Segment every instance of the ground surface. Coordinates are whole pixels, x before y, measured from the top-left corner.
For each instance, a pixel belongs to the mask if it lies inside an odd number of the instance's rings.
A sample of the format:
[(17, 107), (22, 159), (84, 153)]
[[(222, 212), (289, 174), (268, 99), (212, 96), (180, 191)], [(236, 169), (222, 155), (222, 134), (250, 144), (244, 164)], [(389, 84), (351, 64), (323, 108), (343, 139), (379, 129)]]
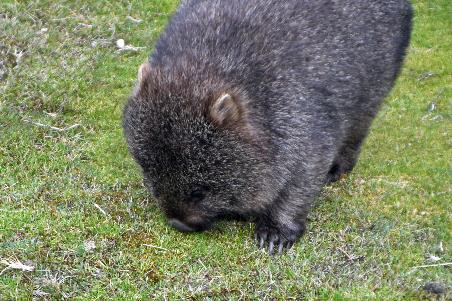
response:
[[(451, 263), (452, 93), (452, 5), (448, 0), (415, 1), (416, 14), (414, 32), (407, 63), (397, 84), (374, 124), (357, 167), (352, 174), (324, 190), (311, 217), (307, 235), (286, 255), (272, 258), (256, 248), (251, 238), (254, 226), (240, 223), (223, 223), (210, 233), (186, 235), (174, 231), (167, 226), (163, 216), (143, 189), (138, 169), (127, 153), (120, 126), (121, 109), (134, 83), (138, 65), (145, 60), (171, 12), (176, 8), (176, 1), (18, 1), (5, 0), (0, 6), (0, 300), (61, 299), (86, 300), (138, 300), (150, 299), (165, 300), (296, 300), (307, 299), (330, 300), (386, 300), (451, 299), (452, 271)], [(116, 40), (123, 38), (127, 44), (139, 47), (138, 51), (117, 51)]]

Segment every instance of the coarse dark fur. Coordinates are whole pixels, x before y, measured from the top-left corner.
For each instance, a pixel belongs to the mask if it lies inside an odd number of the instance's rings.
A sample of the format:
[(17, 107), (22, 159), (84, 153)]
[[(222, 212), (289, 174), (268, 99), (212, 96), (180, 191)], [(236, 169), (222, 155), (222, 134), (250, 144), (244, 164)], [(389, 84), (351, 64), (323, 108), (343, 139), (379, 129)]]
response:
[(312, 202), (324, 184), (336, 180), (354, 167), (363, 141), (382, 101), (390, 90), (399, 72), (410, 36), (412, 12), (410, 4), (403, 0), (285, 0), (193, 0), (183, 2), (162, 34), (150, 59), (140, 69), (138, 83), (124, 110), (123, 125), (130, 151), (142, 169), (146, 183), (174, 227), (183, 231), (205, 230), (219, 218), (250, 218), (256, 221), (256, 236), (261, 246), (265, 243), (272, 253), (275, 245), (279, 250), (290, 248), (305, 230), (306, 217)]

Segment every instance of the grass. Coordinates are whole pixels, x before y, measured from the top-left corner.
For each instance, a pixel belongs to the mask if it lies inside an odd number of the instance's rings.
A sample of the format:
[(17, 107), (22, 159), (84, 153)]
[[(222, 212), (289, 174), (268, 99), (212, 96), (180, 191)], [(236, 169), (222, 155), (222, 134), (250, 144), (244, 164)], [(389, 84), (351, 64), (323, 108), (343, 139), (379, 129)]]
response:
[[(0, 3), (0, 272), (15, 260), (33, 268), (32, 272), (15, 269), (4, 270), (0, 275), (0, 300), (62, 299), (81, 300), (294, 300), (450, 300), (452, 281), (451, 266), (437, 264), (451, 263), (452, 92), (452, 4), (447, 0), (414, 0), (416, 14), (412, 42), (404, 70), (374, 124), (357, 167), (352, 174), (324, 190), (311, 217), (307, 235), (287, 254), (279, 257), (269, 257), (255, 247), (252, 238), (253, 225), (240, 223), (224, 223), (211, 232), (192, 235), (181, 234), (168, 227), (163, 216), (143, 188), (139, 171), (127, 152), (120, 125), (122, 107), (134, 83), (138, 66), (146, 59), (169, 16), (177, 5), (176, 0), (142, 1), (67, 1), (59, 0), (15, 1), (5, 0)], [(114, 43), (120, 37), (133, 46), (145, 47), (136, 51), (118, 51)], [(423, 287), (430, 282), (446, 286), (446, 293), (436, 294)], [(59, 131), (42, 125), (64, 129)]]

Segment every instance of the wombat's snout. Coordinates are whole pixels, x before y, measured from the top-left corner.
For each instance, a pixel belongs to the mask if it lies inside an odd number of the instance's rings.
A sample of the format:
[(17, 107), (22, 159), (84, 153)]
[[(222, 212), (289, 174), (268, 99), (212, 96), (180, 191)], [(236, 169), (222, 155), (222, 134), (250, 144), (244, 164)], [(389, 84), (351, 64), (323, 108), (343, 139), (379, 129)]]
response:
[(178, 230), (182, 232), (192, 232), (196, 230), (189, 226), (177, 219), (173, 218), (168, 221), (171, 226)]

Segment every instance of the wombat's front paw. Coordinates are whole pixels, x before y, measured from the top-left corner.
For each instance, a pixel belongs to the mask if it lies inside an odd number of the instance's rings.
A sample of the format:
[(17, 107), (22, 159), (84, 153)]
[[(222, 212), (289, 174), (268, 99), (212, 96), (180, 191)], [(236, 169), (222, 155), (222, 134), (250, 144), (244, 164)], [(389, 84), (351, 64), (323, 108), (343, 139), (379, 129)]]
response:
[(284, 249), (289, 250), (294, 244), (301, 235), (303, 231), (301, 230), (294, 230), (289, 228), (285, 226), (271, 226), (265, 223), (257, 223), (255, 231), (255, 239), (258, 245), (261, 249), (268, 246), (268, 251), (271, 256), (276, 250), (274, 249), (277, 248), (277, 253), (281, 254)]

